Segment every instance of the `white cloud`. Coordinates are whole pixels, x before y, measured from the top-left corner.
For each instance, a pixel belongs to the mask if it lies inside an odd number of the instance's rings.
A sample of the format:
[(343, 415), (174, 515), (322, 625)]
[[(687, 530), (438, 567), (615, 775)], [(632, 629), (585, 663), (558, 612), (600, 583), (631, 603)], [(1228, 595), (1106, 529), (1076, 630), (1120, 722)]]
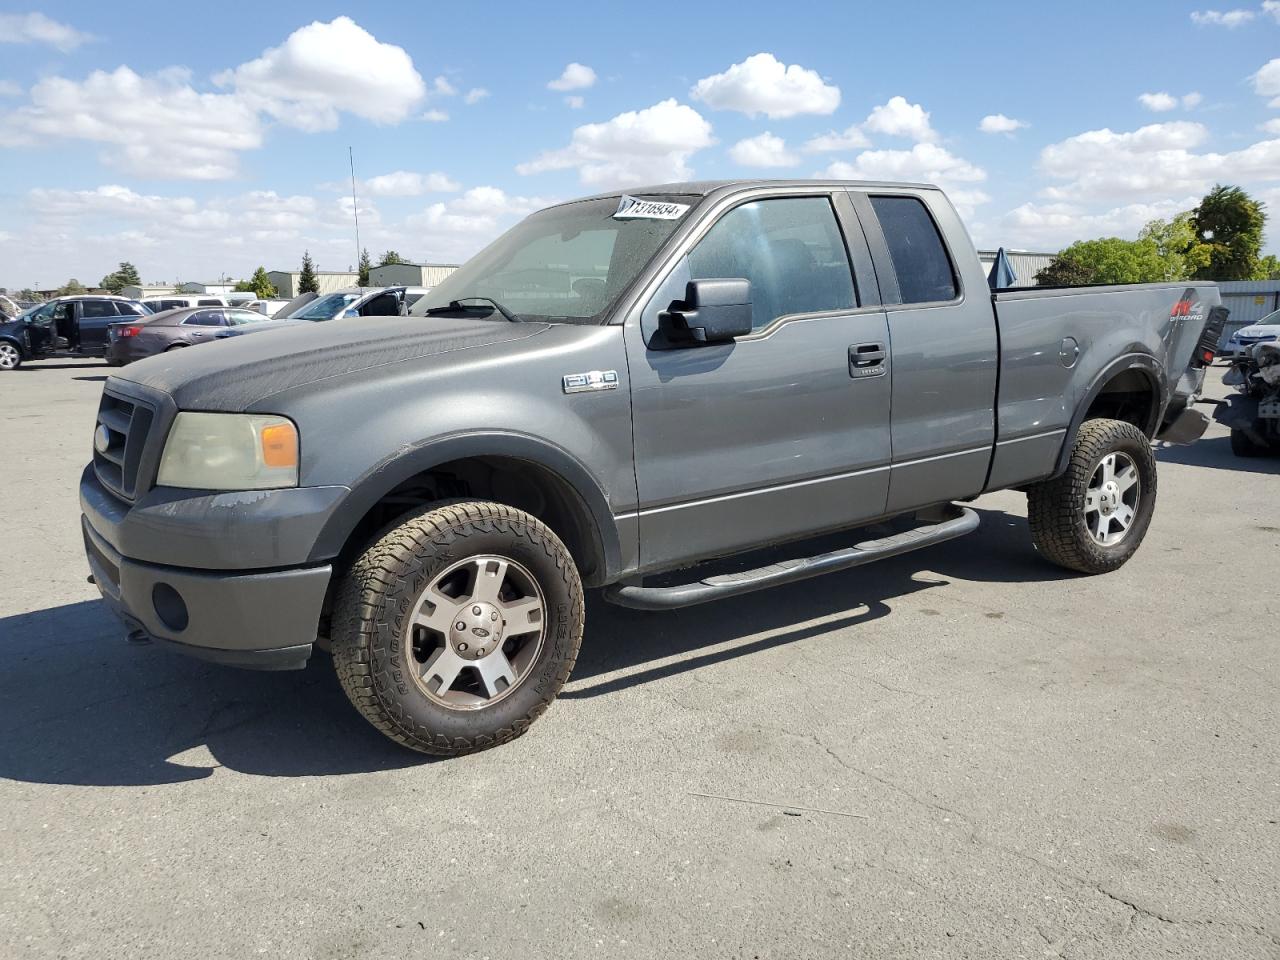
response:
[(259, 147), (263, 139), (259, 115), (240, 98), (231, 94), (200, 93), (191, 87), (186, 70), (172, 68), (150, 76), (141, 76), (123, 65), (112, 72), (96, 71), (80, 82), (53, 76), (40, 81), (30, 90), (30, 102), (0, 120), (0, 138), (21, 145), (33, 145), (39, 138), (88, 140), (108, 145), (103, 159), (109, 164), (136, 176), (179, 179), (227, 179), (236, 173), (238, 152)]
[(1001, 238), (1008, 244), (1034, 249), (1058, 249), (1076, 240), (1104, 236), (1135, 237), (1144, 225), (1154, 219), (1166, 219), (1195, 206), (1199, 195), (1189, 195), (1180, 199), (1165, 199), (1149, 203), (1134, 203), (1113, 207), (1097, 213), (1090, 213), (1086, 208), (1070, 203), (1025, 203), (1005, 214), (1000, 221)]
[(732, 110), (752, 116), (762, 113), (770, 119), (780, 119), (802, 114), (831, 114), (839, 107), (841, 95), (838, 87), (825, 82), (817, 72), (795, 64), (786, 66), (770, 53), (758, 53), (720, 73), (700, 79), (691, 90), (690, 97), (705, 103), (713, 109)]
[(1203, 100), (1202, 94), (1193, 91), (1183, 95), (1180, 99), (1183, 108), (1189, 110), (1194, 108), (1200, 104)]
[(425, 243), (429, 245), (424, 254), (427, 259), (461, 261), (487, 243), (515, 221), (554, 202), (546, 198), (513, 196), (494, 186), (473, 187), (452, 200), (430, 204), (420, 212), (406, 218), (402, 228), (415, 236), (414, 244)]
[(1203, 11), (1195, 11), (1190, 14), (1192, 22), (1200, 26), (1221, 26), (1231, 29), (1241, 26), (1253, 19), (1255, 15), (1254, 11), (1242, 9), (1235, 9), (1226, 11), (1209, 10)]
[(1274, 17), (1277, 22), (1280, 23), (1280, 0), (1263, 0), (1262, 7), (1263, 12)]
[(12, 13), (0, 14), (0, 43), (28, 44), (41, 43), (51, 45), (65, 54), (93, 39), (92, 35), (79, 31), (68, 25), (55, 20), (40, 12), (22, 14)]
[(549, 82), (547, 86), (550, 90), (561, 91), (567, 91), (590, 88), (596, 83), (597, 77), (596, 73), (591, 67), (575, 62), (570, 62), (564, 69), (558, 78)]
[(854, 124), (842, 132), (831, 131), (811, 138), (804, 144), (803, 149), (806, 153), (841, 152), (858, 149), (870, 146), (870, 142), (858, 125)]
[(433, 108), (427, 110), (420, 115), (419, 119), (426, 122), (444, 122), (449, 120), (449, 114), (445, 111)]
[(21, 96), (23, 92), (23, 88), (19, 85), (11, 81), (5, 80), (0, 80), (0, 97), (8, 98)]
[(1280, 107), (1280, 58), (1270, 60), (1251, 77), (1256, 93), (1261, 96), (1274, 98), (1268, 104), (1272, 107)]
[(463, 98), (464, 103), (468, 105), (473, 105), (490, 96), (490, 91), (485, 88), (479, 87), (469, 89)]
[(432, 93), (439, 96), (448, 97), (453, 96), (457, 94), (457, 90), (447, 78), (443, 76), (436, 76), (432, 82)]
[(293, 32), (281, 46), (267, 49), (260, 57), (215, 77), (215, 82), (233, 88), (241, 98), (281, 122), (308, 131), (336, 129), (342, 111), (379, 123), (395, 123), (407, 118), (426, 95), (426, 86), (405, 49), (379, 41), (349, 18), (341, 16), (328, 23), (314, 22)]
[(1280, 139), (1264, 140), (1230, 153), (1197, 153), (1193, 150), (1209, 140), (1209, 130), (1201, 124), (1186, 120), (1147, 125), (1131, 132), (1116, 133), (1108, 129), (1089, 131), (1048, 146), (1041, 151), (1040, 166), (1047, 175), (1066, 182), (1046, 190), (1044, 195), (1053, 200), (1076, 202), (1124, 198), (1134, 200), (1163, 198), (1173, 194), (1201, 193), (1216, 181), (1238, 182), (1256, 180), (1271, 181), (1280, 179)]
[(930, 125), (930, 115), (920, 104), (909, 104), (903, 96), (894, 96), (887, 103), (875, 107), (863, 125), (867, 131), (906, 138), (919, 143), (928, 143), (937, 139), (937, 135)]
[(577, 95), (569, 95), (564, 97), (564, 101), (570, 109), (582, 109), (585, 104), (585, 100), (584, 97)]
[(622, 113), (603, 123), (592, 123), (577, 127), (566, 147), (544, 152), (533, 160), (518, 165), (516, 169), (522, 175), (577, 167), (582, 184), (605, 187), (640, 184), (651, 181), (682, 180), (693, 175), (686, 162), (694, 153), (714, 143), (711, 125), (691, 107), (669, 99), (642, 110)]
[(1280, 135), (1280, 118), (1273, 118), (1260, 125), (1259, 129), (1265, 132), (1277, 135)]
[(35, 215), (55, 217), (76, 217), (88, 214), (107, 214), (118, 217), (141, 217), (163, 213), (184, 214), (196, 211), (196, 201), (188, 197), (168, 197), (139, 194), (126, 187), (112, 184), (98, 187), (92, 190), (74, 190), (55, 188), (32, 188), (27, 195), (27, 204)]
[(1139, 94), (1138, 100), (1145, 108), (1154, 112), (1166, 112), (1176, 109), (1179, 102), (1177, 98), (1165, 92)]
[(836, 161), (829, 165), (821, 175), (835, 179), (909, 181), (925, 181), (942, 185), (958, 183), (975, 183), (984, 181), (987, 177), (985, 170), (951, 153), (943, 147), (929, 143), (919, 143), (908, 150), (870, 150), (860, 153), (852, 162)]
[(423, 173), (404, 171), (396, 171), (367, 179), (364, 184), (365, 191), (374, 196), (416, 196), (432, 192), (455, 192), (461, 189), (460, 184), (440, 172)]
[(752, 167), (791, 167), (800, 163), (800, 158), (794, 153), (788, 150), (784, 139), (776, 136), (769, 132), (765, 132), (754, 137), (744, 139), (734, 144), (728, 151), (730, 158), (741, 166)]
[(982, 132), (990, 134), (1010, 134), (1029, 125), (1026, 122), (1008, 117), (1003, 114), (993, 114), (982, 117), (978, 129)]

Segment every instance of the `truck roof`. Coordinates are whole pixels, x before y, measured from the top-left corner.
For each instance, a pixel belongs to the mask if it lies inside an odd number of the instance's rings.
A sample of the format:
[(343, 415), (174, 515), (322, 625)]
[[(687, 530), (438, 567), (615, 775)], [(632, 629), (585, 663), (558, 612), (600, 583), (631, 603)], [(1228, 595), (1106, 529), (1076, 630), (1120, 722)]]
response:
[(812, 187), (827, 189), (834, 187), (848, 187), (894, 189), (906, 188), (939, 190), (936, 185), (926, 183), (856, 180), (838, 180), (815, 178), (801, 179), (733, 179), (675, 182), (613, 190), (585, 197), (576, 198), (557, 205), (616, 197), (623, 194), (638, 195), (687, 195), (704, 196), (717, 191), (730, 193), (763, 187), (787, 186)]

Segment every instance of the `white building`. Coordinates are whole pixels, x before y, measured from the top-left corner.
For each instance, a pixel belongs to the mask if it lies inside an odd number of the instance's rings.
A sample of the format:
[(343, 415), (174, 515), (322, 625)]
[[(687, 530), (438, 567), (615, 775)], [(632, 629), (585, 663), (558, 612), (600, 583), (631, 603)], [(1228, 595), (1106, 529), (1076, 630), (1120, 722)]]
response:
[[(314, 271), (320, 295), (351, 287), (358, 286), (358, 274), (354, 272), (322, 271)], [(297, 296), (300, 277), (300, 271), (269, 271), (267, 277), (276, 288), (281, 299), (290, 300)]]
[(234, 292), (235, 283), (230, 281), (219, 281), (210, 283), (192, 282), (183, 283), (179, 288), (179, 292), (196, 294), (225, 295)]
[(458, 268), (456, 264), (429, 264), (401, 263), (373, 267), (370, 271), (370, 285), (375, 287), (394, 286), (410, 286), (435, 287)]
[(138, 300), (146, 296), (153, 296), (174, 293), (175, 289), (173, 285), (147, 284), (123, 286), (119, 294), (130, 299)]

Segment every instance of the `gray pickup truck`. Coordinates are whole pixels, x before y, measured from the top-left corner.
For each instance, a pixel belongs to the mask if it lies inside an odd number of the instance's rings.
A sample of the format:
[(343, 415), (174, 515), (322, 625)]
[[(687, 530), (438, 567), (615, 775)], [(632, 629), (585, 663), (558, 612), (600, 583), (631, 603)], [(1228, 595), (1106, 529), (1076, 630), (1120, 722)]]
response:
[[(1156, 505), (1155, 437), (1194, 440), (1208, 419), (1191, 405), (1203, 376), (1207, 325), (1223, 312), (1212, 284), (990, 291), (965, 228), (937, 188), (872, 182), (756, 182), (678, 183), (561, 203), (526, 218), (416, 303), (409, 316), (339, 321), (145, 359), (106, 382), (81, 492), (85, 544), (94, 582), (133, 632), (227, 664), (276, 669), (303, 667), (316, 645), (327, 646), (354, 707), (393, 740), (422, 752), (457, 755), (518, 737), (556, 696), (573, 668), (584, 629), (584, 585), (621, 605), (658, 610), (725, 598), (890, 556), (972, 532), (979, 517), (960, 503), (1001, 487), (1027, 491), (1032, 541), (1046, 560), (1086, 574), (1116, 570), (1140, 546)], [(874, 524), (847, 547), (808, 556), (801, 545), (718, 574), (699, 563)]]

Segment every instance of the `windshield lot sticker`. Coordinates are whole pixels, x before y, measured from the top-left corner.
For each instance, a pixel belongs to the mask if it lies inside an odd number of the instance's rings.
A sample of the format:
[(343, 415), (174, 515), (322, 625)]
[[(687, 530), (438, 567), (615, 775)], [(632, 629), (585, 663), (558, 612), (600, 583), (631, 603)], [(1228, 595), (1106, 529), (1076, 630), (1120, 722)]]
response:
[(624, 195), (620, 197), (618, 208), (614, 215), (614, 219), (641, 219), (674, 220), (679, 219), (690, 209), (689, 205), (676, 203), (643, 200), (634, 196)]

